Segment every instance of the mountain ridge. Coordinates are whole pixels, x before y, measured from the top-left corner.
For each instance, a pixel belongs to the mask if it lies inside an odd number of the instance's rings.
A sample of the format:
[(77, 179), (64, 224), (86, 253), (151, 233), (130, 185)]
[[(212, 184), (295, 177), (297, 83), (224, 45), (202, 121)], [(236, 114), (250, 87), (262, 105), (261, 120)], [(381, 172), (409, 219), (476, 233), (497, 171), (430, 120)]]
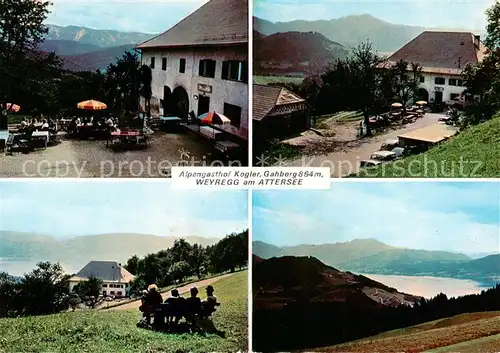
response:
[[(355, 47), (361, 42), (368, 40), (373, 43), (375, 49), (381, 52), (393, 52), (399, 49), (422, 32), (428, 30), (464, 31), (459, 29), (453, 29), (429, 28), (421, 26), (410, 26), (402, 24), (395, 24), (380, 19), (369, 14), (363, 14), (359, 15), (351, 15), (329, 20), (319, 20), (313, 21), (299, 20), (284, 22), (273, 22), (253, 16), (254, 29), (265, 35), (269, 35), (274, 33), (294, 31), (305, 32), (313, 31), (321, 33), (329, 39), (338, 42), (347, 47)], [(465, 31), (484, 35), (485, 30), (475, 30)]]
[(478, 259), (472, 259), (466, 255), (444, 251), (432, 251), (394, 247), (372, 239), (357, 239), (349, 242), (318, 245), (301, 245), (289, 247), (279, 247), (259, 241), (254, 242), (253, 251), (255, 255), (263, 259), (268, 259), (273, 257), (294, 256), (314, 256), (326, 264), (344, 270), (359, 273), (366, 273), (388, 275), (445, 277), (461, 279), (471, 279), (491, 287), (500, 281), (500, 254), (494, 254)]
[(76, 270), (80, 268), (91, 260), (111, 260), (125, 263), (133, 254), (141, 257), (171, 247), (175, 240), (182, 238), (192, 244), (196, 243), (206, 246), (215, 244), (221, 238), (206, 238), (194, 236), (160, 236), (148, 234), (128, 233), (113, 233), (71, 237), (60, 239), (50, 236), (26, 232), (0, 231), (0, 257), (3, 261), (6, 268), (9, 264), (16, 265), (16, 272), (20, 273), (31, 270), (34, 263), (41, 261), (61, 262), (62, 266), (70, 270)]

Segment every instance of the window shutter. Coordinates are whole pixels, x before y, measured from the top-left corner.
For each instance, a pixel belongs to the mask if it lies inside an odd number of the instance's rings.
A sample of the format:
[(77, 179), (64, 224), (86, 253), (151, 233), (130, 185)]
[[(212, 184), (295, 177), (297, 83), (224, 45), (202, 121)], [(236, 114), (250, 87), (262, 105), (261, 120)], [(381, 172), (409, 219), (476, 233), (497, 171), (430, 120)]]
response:
[(242, 63), (242, 76), (241, 78), (242, 82), (247, 83), (248, 83), (248, 63), (249, 62), (245, 61), (243, 62)]
[(229, 63), (228, 61), (224, 61), (222, 67), (222, 73), (221, 78), (224, 79), (228, 79), (229, 73)]
[(204, 60), (200, 60), (199, 63), (199, 76), (203, 76), (203, 66)]

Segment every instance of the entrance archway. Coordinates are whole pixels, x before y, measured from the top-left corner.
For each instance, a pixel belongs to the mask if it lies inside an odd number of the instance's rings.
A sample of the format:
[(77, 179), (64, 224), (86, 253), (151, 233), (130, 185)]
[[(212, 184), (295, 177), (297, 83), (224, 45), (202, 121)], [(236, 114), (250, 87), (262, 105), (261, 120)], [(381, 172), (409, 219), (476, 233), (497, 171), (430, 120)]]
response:
[(176, 113), (174, 114), (183, 120), (183, 122), (187, 120), (189, 112), (189, 97), (186, 90), (182, 86), (178, 86), (173, 90), (171, 99), (172, 105), (172, 111)]
[(429, 94), (427, 90), (423, 88), (419, 88), (417, 92), (417, 101), (420, 100), (422, 100), (428, 102), (429, 100)]

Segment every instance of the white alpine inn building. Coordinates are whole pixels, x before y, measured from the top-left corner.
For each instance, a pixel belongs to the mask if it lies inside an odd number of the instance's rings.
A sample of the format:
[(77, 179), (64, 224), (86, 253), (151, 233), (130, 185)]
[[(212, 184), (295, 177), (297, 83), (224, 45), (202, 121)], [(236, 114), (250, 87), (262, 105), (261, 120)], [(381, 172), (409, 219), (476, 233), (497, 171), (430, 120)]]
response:
[(464, 68), (469, 64), (480, 63), (489, 52), (488, 48), (484, 45), (479, 36), (468, 32), (457, 32), (425, 31), (415, 38), (389, 57), (387, 62), (382, 66), (389, 67), (402, 59), (410, 63), (419, 63), (423, 69), (423, 78), (420, 85), (419, 98), (426, 101), (451, 104), (461, 99), (462, 94), (466, 89), (463, 82), (462, 73)]
[(137, 46), (141, 53), (141, 62), (152, 68), (152, 85), (153, 101), (159, 102), (159, 116), (176, 116), (186, 121), (191, 111), (197, 117), (210, 111), (215, 111), (226, 116), (231, 120), (231, 124), (217, 127), (229, 134), (245, 141), (248, 139), (248, 0), (211, 0), (165, 32)]

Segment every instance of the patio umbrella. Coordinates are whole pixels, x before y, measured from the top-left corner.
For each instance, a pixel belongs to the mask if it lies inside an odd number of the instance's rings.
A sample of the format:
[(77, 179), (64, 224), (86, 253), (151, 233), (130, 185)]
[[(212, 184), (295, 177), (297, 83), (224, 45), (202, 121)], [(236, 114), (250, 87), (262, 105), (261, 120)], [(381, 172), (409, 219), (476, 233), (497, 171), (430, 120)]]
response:
[(10, 112), (19, 112), (21, 108), (20, 106), (12, 103), (8, 103), (6, 104), (7, 108), (7, 111)]
[(416, 104), (419, 105), (425, 105), (428, 103), (425, 101), (417, 101)]
[(404, 106), (400, 103), (394, 103), (390, 106), (393, 107), (401, 107)]
[(104, 103), (98, 101), (92, 100), (87, 100), (89, 101), (84, 101), (77, 104), (77, 108), (79, 109), (86, 110), (102, 110), (107, 109), (107, 105)]
[(231, 123), (231, 120), (225, 116), (214, 111), (215, 112), (210, 112), (200, 115), (199, 118), (201, 121), (201, 123), (215, 125), (227, 125)]

